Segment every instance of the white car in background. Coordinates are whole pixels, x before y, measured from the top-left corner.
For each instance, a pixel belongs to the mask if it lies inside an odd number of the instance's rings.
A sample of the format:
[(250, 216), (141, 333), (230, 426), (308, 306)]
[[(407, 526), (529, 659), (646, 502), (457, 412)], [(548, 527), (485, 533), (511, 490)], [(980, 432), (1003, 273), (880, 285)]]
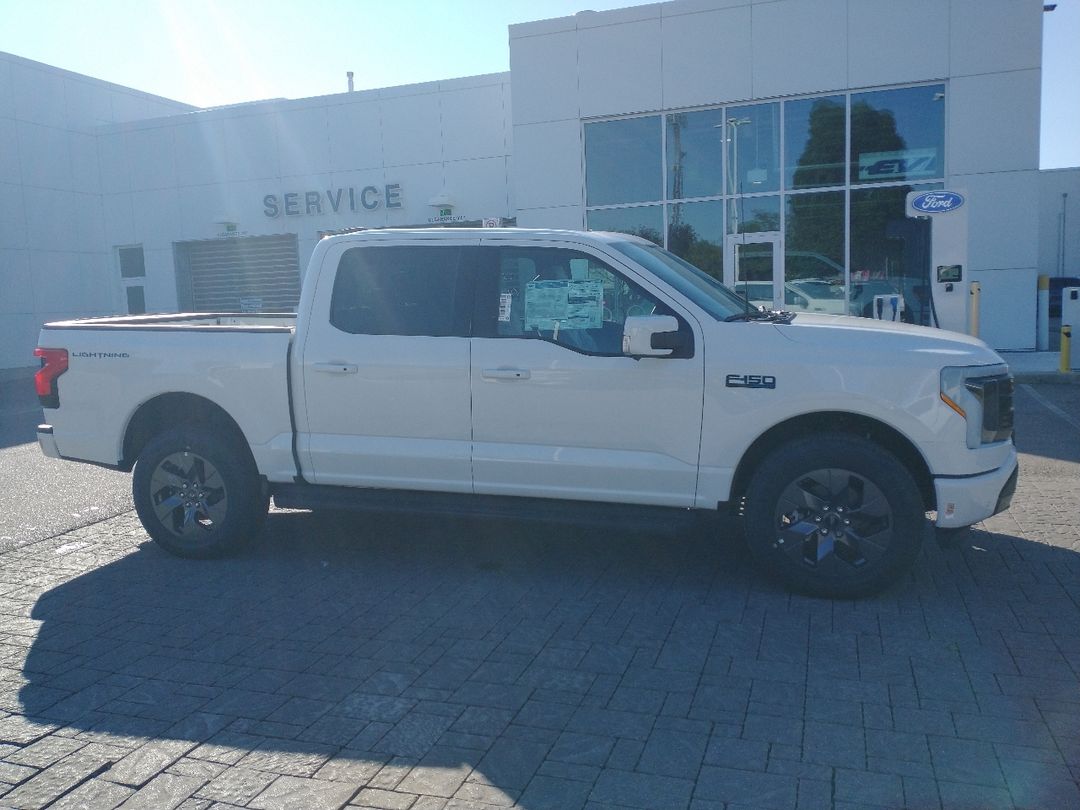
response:
[[(845, 314), (845, 299), (842, 285), (833, 285), (823, 280), (809, 279), (797, 281), (786, 282), (784, 286), (785, 291), (782, 309), (798, 312), (813, 312), (838, 315)], [(736, 292), (742, 295), (754, 306), (773, 309), (773, 282), (758, 281), (737, 283), (735, 287)]]

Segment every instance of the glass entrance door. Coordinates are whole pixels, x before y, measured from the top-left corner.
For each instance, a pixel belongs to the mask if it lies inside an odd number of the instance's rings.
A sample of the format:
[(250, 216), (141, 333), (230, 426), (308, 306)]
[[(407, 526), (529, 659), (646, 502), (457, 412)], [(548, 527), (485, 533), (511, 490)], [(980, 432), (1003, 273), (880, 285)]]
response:
[(728, 267), (732, 268), (729, 284), (735, 291), (746, 298), (752, 306), (763, 306), (768, 309), (781, 309), (783, 304), (783, 280), (779, 232), (760, 232), (741, 234), (730, 237)]

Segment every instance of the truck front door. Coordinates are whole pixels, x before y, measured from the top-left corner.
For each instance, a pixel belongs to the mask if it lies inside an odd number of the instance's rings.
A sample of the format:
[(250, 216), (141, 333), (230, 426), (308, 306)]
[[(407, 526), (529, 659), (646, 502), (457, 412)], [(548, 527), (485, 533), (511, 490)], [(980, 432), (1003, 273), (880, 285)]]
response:
[[(703, 352), (691, 319), (584, 247), (577, 249), (564, 243), (486, 241), (478, 251), (477, 297), (472, 354), (473, 472), (476, 493), (545, 497), (692, 507), (696, 492), (703, 398)], [(622, 355), (623, 322), (629, 315), (674, 314), (694, 345), (688, 356), (632, 358)]]

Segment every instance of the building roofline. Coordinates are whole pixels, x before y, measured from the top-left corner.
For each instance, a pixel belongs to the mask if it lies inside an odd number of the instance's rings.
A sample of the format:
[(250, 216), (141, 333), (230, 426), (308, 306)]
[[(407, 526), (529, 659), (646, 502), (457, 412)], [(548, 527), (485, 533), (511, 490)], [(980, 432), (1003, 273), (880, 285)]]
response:
[(68, 79), (101, 86), (120, 92), (151, 100), (169, 103), (195, 110), (199, 108), (186, 102), (158, 95), (120, 84), (73, 71), (6, 52), (0, 50), (0, 61), (4, 61), (47, 73), (58, 74)]

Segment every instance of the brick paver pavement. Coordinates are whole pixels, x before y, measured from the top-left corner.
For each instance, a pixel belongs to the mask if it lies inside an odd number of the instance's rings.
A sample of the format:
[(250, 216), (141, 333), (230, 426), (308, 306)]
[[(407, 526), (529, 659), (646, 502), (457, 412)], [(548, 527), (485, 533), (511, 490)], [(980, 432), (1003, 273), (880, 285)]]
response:
[(695, 808), (1080, 808), (1080, 545), (1076, 478), (1050, 474), (1023, 477), (1013, 510), (987, 522), (962, 549), (945, 551), (930, 543), (911, 579), (880, 598), (837, 603), (792, 596), (758, 577), (731, 544), (716, 543), (711, 530), (644, 534), (493, 521), (275, 513), (260, 543), (239, 559), (203, 563), (173, 559), (147, 541), (133, 514), (124, 515), (0, 555), (0, 805), (22, 808), (385, 808)]

